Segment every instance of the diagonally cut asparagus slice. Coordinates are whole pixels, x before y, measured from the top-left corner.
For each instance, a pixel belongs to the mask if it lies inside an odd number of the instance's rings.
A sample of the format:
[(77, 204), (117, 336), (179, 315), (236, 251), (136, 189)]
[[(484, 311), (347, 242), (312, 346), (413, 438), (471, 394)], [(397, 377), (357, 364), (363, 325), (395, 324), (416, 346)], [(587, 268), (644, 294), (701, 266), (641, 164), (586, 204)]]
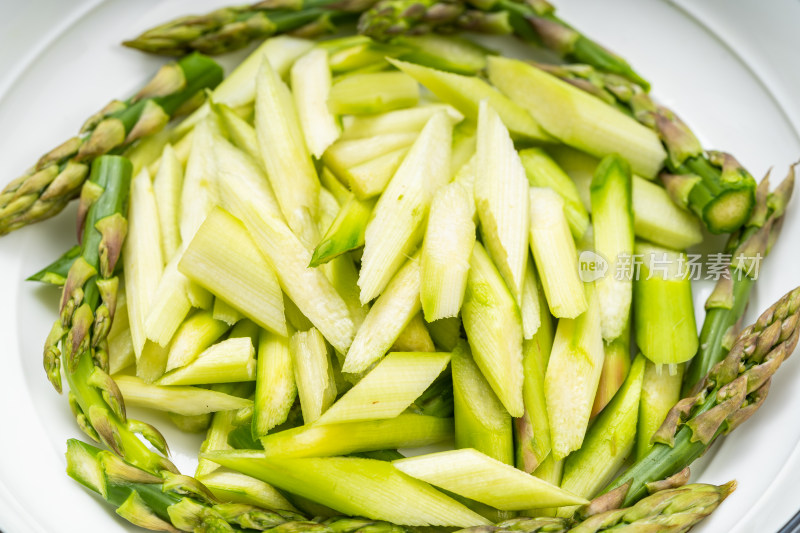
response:
[(392, 352), (384, 358), (350, 390), (330, 407), (315, 423), (326, 424), (392, 418), (397, 416), (410, 406), (413, 401), (420, 396), (444, 369), (450, 361), (450, 354), (441, 352), (428, 353), (410, 352)]
[(337, 392), (329, 353), (324, 339), (318, 330), (312, 328), (307, 331), (301, 331), (294, 334), (290, 341), (290, 349), (294, 374), (303, 414), (303, 420), (309, 424), (317, 421), (320, 417), (334, 402)]
[(528, 236), (530, 229), (528, 182), (524, 169), (507, 130), (496, 112), (485, 99), (480, 103), (477, 136), (477, 164), (474, 194), (484, 245), (519, 306), (521, 302), (522, 286), (528, 254)]
[(219, 499), (224, 501), (243, 504), (272, 509), (296, 511), (295, 507), (276, 489), (270, 485), (254, 478), (226, 469), (220, 468), (201, 477), (200, 481)]
[(403, 72), (395, 72), (356, 73), (342, 77), (334, 83), (331, 89), (328, 104), (332, 112), (338, 115), (353, 114), (374, 114), (409, 107), (415, 106), (419, 98), (419, 86), (416, 80)]
[(438, 443), (453, 438), (453, 419), (413, 414), (402, 414), (390, 419), (319, 425), (309, 425), (270, 434), (260, 439), (266, 454), (272, 457), (312, 457), (335, 456), (367, 451), (402, 448), (410, 448)]
[(245, 224), (258, 249), (276, 272), (281, 288), (338, 352), (346, 353), (353, 339), (354, 325), (347, 305), (321, 270), (308, 267), (311, 259), (311, 254), (283, 221), (270, 213), (265, 194), (257, 194), (253, 188), (235, 179), (221, 180), (223, 202), (231, 212)]
[(417, 313), (405, 327), (390, 349), (393, 352), (433, 352), (437, 351), (425, 321), (421, 313)]
[(157, 385), (197, 385), (254, 381), (256, 372), (255, 350), (249, 337), (227, 339), (210, 347), (202, 353), (191, 363), (166, 374), (158, 380)]
[(419, 133), (431, 117), (441, 110), (447, 113), (454, 123), (460, 122), (464, 117), (459, 111), (447, 104), (428, 104), (405, 109), (396, 110), (376, 115), (347, 116), (343, 118), (344, 127), (341, 139), (350, 139), (367, 138), (389, 133)]
[(530, 113), (546, 131), (564, 143), (600, 158), (616, 152), (627, 160), (637, 174), (650, 179), (654, 178), (665, 162), (667, 155), (656, 133), (597, 98), (527, 63), (497, 56), (488, 57), (489, 76), (492, 83), (512, 100)]
[(328, 62), (328, 53), (320, 48), (315, 48), (297, 60), (291, 68), (291, 83), (294, 99), (305, 140), (311, 154), (319, 160), (322, 154), (340, 135), (340, 128), (333, 115), (329, 110), (327, 104), (331, 87), (331, 74)]
[(468, 189), (459, 183), (451, 183), (438, 191), (432, 200), (421, 257), (421, 283), (420, 296), (425, 319), (429, 322), (458, 315), (463, 302), (469, 268), (469, 262), (475, 241), (475, 224), (473, 220), (475, 209), (473, 196)]
[(523, 339), (528, 340), (533, 339), (541, 324), (542, 311), (539, 304), (542, 303), (546, 306), (546, 301), (540, 294), (541, 288), (532, 258), (528, 257), (523, 280), (520, 308), (520, 312), (523, 330)]
[(166, 368), (167, 371), (182, 367), (194, 361), (200, 354), (223, 336), (229, 329), (229, 325), (219, 320), (214, 319), (211, 312), (201, 310), (192, 315), (183, 323), (174, 336), (170, 345)]
[(396, 469), (391, 463), (372, 459), (352, 458), (309, 458), (295, 459), (266, 457), (263, 451), (238, 451), (204, 453), (203, 457), (271, 484), (279, 488), (310, 499), (346, 514), (409, 525), (442, 525), (462, 527), (488, 524), (487, 520), (423, 482), (410, 477)]
[(430, 203), (435, 192), (449, 180), (452, 127), (450, 121), (444, 113), (438, 113), (430, 119), (396, 172), (376, 205), (373, 217), (366, 229), (365, 246), (359, 282), (362, 303), (369, 302), (381, 293), (407, 257), (419, 243), (422, 237)]
[(318, 266), (364, 245), (366, 227), (373, 210), (375, 202), (370, 200), (364, 201), (352, 195), (349, 200), (344, 204), (315, 249), (310, 266)]
[(287, 333), (282, 293), (274, 271), (261, 255), (243, 225), (224, 210), (218, 208), (211, 212), (185, 251), (178, 267), (180, 271), (221, 298), (262, 327), (282, 335)]
[(370, 309), (347, 352), (342, 370), (347, 373), (360, 374), (368, 370), (370, 366), (385, 355), (407, 325), (420, 310), (420, 277), (419, 254), (416, 254), (400, 269)]
[(462, 316), (466, 333), (476, 362), (497, 396), (511, 415), (517, 417), (522, 416), (524, 410), (522, 396), (523, 377), (522, 366), (522, 345), (523, 337), (521, 319), (517, 305), (497, 269), (482, 246), (477, 242), (473, 249), (464, 303), (462, 307)]
[(254, 437), (261, 437), (274, 427), (285, 422), (297, 395), (297, 389), (289, 344), (289, 340), (285, 337), (266, 331), (262, 331), (259, 342), (253, 419), (252, 420), (252, 433)]
[(474, 360), (466, 342), (458, 340), (452, 354), (452, 372), (455, 424), (455, 448), (473, 448), (506, 464), (513, 464), (514, 459), (512, 425), (512, 419), (490, 387)]
[(183, 168), (172, 145), (164, 146), (158, 171), (153, 181), (154, 190), (158, 211), (158, 217), (161, 233), (161, 242), (163, 257), (170, 258), (174, 256), (181, 244), (180, 227), (180, 200), (183, 183)]
[(545, 378), (545, 395), (552, 439), (552, 453), (555, 460), (561, 460), (571, 452), (580, 448), (586, 432), (595, 394), (603, 366), (604, 350), (600, 322), (600, 304), (595, 290), (592, 284), (586, 284), (588, 307), (586, 311), (575, 319), (562, 318), (558, 323)]
[(257, 94), (255, 108), (255, 122), (258, 144), (263, 164), (281, 210), (289, 226), (307, 247), (313, 246), (318, 238), (313, 220), (316, 215), (320, 184), (310, 156), (306, 147), (296, 110), (289, 90), (270, 64), (266, 57), (262, 62), (257, 80)]
[(183, 386), (170, 387), (157, 385), (150, 385), (133, 376), (122, 375), (116, 377), (115, 381), (119, 387), (127, 404), (159, 410), (165, 410), (185, 416), (191, 416), (215, 412), (246, 408), (252, 405), (252, 401), (220, 392), (197, 387)]
[(478, 121), (479, 103), (483, 100), (487, 100), (500, 116), (513, 137), (517, 139), (527, 139), (541, 141), (551, 141), (552, 137), (538, 124), (530, 114), (499, 91), (478, 77), (454, 74), (402, 61), (392, 60), (392, 64), (413, 77), (437, 96), (463, 113), (466, 118), (474, 123)]
[(156, 200), (149, 173), (145, 169), (132, 181), (129, 214), (129, 225), (127, 238), (124, 246), (123, 261), (126, 283), (126, 296), (130, 327), (134, 350), (136, 357), (140, 358), (146, 341), (145, 324), (164, 269), (164, 262), (161, 247), (161, 237)]
[(587, 504), (588, 501), (568, 491), (553, 485), (494, 459), (473, 449), (462, 449), (435, 453), (398, 460), (392, 463), (402, 472), (452, 492), (489, 505), (502, 510), (517, 510)]
[(563, 201), (559, 195), (551, 189), (534, 187), (530, 189), (531, 222), (530, 233), (530, 244), (549, 307), (555, 317), (575, 318), (586, 310), (587, 305), (582, 283), (578, 271), (578, 261), (576, 247), (569, 230), (563, 207)]

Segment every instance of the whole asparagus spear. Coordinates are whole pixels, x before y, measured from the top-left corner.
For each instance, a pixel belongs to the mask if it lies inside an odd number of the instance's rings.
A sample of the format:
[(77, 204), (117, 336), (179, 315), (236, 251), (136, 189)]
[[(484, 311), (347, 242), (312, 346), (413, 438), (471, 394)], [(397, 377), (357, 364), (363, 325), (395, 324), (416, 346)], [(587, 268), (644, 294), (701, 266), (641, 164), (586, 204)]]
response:
[(786, 206), (792, 195), (794, 184), (794, 166), (773, 193), (769, 191), (768, 175), (759, 184), (754, 211), (744, 227), (730, 236), (725, 252), (731, 256), (731, 263), (727, 274), (719, 279), (714, 290), (707, 300), (705, 306), (707, 310), (700, 336), (699, 351), (692, 360), (684, 377), (684, 394), (688, 393), (724, 356), (735, 337), (737, 325), (744, 314), (762, 259), (768, 255), (773, 244), (779, 235), (783, 223)]
[(742, 331), (725, 359), (716, 364), (688, 396), (681, 400), (669, 411), (663, 424), (653, 437), (655, 443), (650, 452), (622, 473), (605, 491), (609, 491), (631, 483), (623, 502), (628, 506), (647, 494), (647, 484), (664, 479), (682, 470), (706, 451), (717, 437), (732, 431), (756, 412), (767, 397), (772, 376), (792, 353), (800, 335), (800, 286), (786, 294), (762, 314), (755, 323)]
[(685, 123), (671, 110), (654, 102), (645, 88), (639, 84), (616, 74), (603, 72), (589, 64), (561, 65), (536, 64), (538, 67), (626, 112), (658, 133), (668, 153), (667, 172), (661, 173), (661, 179), (675, 202), (698, 215), (712, 233), (727, 233), (736, 231), (747, 222), (754, 208), (756, 197), (756, 181), (730, 154), (714, 151), (705, 151), (696, 137)]
[(88, 174), (92, 160), (101, 155), (114, 152), (142, 138), (160, 131), (172, 117), (204, 96), (203, 90), (214, 87), (222, 80), (223, 72), (220, 66), (210, 58), (193, 53), (177, 62), (164, 65), (150, 82), (134, 96), (125, 101), (114, 100), (85, 122), (79, 135), (70, 139), (41, 157), (29, 171), (9, 184), (0, 194), (0, 235), (56, 215), (78, 194)]
[(136, 465), (150, 472), (175, 471), (175, 467), (164, 457), (152, 451), (139, 440), (139, 434), (165, 454), (166, 443), (160, 433), (148, 424), (127, 418), (123, 399), (119, 389), (108, 373), (107, 335), (114, 317), (119, 280), (114, 273), (127, 232), (127, 203), (131, 177), (131, 163), (123, 157), (106, 155), (97, 158), (93, 164), (91, 175), (84, 188), (91, 190), (93, 201), (87, 209), (80, 254), (69, 270), (63, 289), (59, 317), (48, 336), (44, 351), (44, 366), (49, 379), (57, 391), (61, 392), (61, 362), (63, 353), (66, 378), (70, 388), (69, 401), (80, 428), (96, 441), (101, 442)]
[(245, 47), (252, 41), (291, 31), (307, 36), (334, 31), (336, 23), (354, 22), (360, 12), (371, 6), (375, 0), (264, 0), (250, 5), (225, 7), (206, 14), (182, 17), (148, 30), (135, 38), (124, 42), (125, 46), (160, 55), (181, 55), (194, 51), (212, 55), (225, 53)]
[[(411, 529), (388, 523), (360, 518), (336, 517), (322, 521), (318, 519), (310, 520), (292, 511), (263, 509), (243, 504), (220, 503), (202, 484), (190, 477), (168, 474), (163, 479), (135, 467), (111, 453), (76, 440), (69, 440), (67, 454), (67, 474), (117, 507), (117, 514), (135, 524), (145, 528), (169, 531), (197, 531), (220, 532), (247, 530), (266, 530), (299, 533), (408, 533)], [(629, 508), (615, 509), (618, 498), (597, 499), (584, 509), (580, 520), (569, 518), (518, 518), (499, 523), (495, 526), (482, 526), (464, 529), (457, 533), (491, 533), (512, 532), (533, 533), (556, 532), (592, 533), (628, 527), (632, 530), (645, 530), (652, 533), (686, 531), (714, 511), (735, 488), (735, 482), (720, 486), (697, 484), (660, 490)]]

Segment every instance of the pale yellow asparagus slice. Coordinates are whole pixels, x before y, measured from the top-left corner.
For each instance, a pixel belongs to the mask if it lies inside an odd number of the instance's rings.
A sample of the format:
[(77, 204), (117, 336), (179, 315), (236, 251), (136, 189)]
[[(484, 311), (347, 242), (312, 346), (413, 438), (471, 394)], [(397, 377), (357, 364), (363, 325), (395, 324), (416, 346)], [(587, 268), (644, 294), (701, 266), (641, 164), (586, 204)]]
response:
[(311, 154), (318, 159), (323, 153), (339, 136), (341, 130), (333, 115), (328, 108), (328, 99), (331, 88), (331, 74), (328, 62), (328, 55), (326, 51), (319, 48), (314, 48), (296, 61), (291, 70), (291, 84), (296, 108), (306, 143)]
[(158, 211), (158, 216), (161, 232), (161, 242), (163, 257), (170, 258), (174, 256), (181, 244), (180, 227), (180, 201), (183, 182), (183, 168), (172, 146), (168, 144), (164, 147), (158, 171), (154, 179), (153, 185)]
[(252, 429), (253, 436), (261, 437), (274, 427), (286, 421), (289, 411), (297, 396), (297, 389), (288, 338), (266, 331), (262, 331), (258, 348), (258, 358)]
[(202, 353), (191, 363), (166, 374), (158, 380), (157, 385), (197, 385), (254, 381), (256, 373), (256, 362), (254, 348), (250, 338), (231, 338), (210, 347)]
[(309, 424), (315, 422), (330, 406), (335, 400), (337, 393), (330, 358), (325, 340), (318, 330), (312, 328), (307, 331), (294, 333), (290, 341), (290, 349), (295, 380), (305, 423)]
[(186, 386), (164, 386), (147, 384), (140, 379), (132, 376), (123, 375), (115, 377), (115, 380), (127, 404), (162, 411), (167, 411), (185, 416), (192, 416), (215, 412), (247, 408), (252, 406), (252, 401), (220, 392), (198, 387)]

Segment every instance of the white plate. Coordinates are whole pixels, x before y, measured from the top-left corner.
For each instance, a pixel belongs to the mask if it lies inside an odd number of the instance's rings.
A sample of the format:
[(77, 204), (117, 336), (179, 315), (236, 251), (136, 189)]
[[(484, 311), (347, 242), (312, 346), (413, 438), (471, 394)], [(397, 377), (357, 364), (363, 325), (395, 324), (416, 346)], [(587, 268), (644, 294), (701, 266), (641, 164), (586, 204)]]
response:
[[(777, 179), (800, 154), (800, 102), (792, 98), (800, 89), (800, 68), (794, 52), (800, 48), (800, 35), (796, 31), (800, 5), (794, 0), (774, 0), (768, 4), (736, 0), (677, 1), (670, 3), (654, 0), (562, 0), (557, 2), (565, 18), (613, 49), (620, 51), (654, 84), (656, 97), (681, 113), (707, 146), (732, 151), (758, 178), (774, 164)], [(0, 180), (3, 184), (18, 175), (44, 151), (73, 135), (83, 119), (110, 99), (130, 93), (154, 72), (161, 61), (117, 46), (118, 41), (167, 18), (228, 3), (224, 0), (123, 1), (38, 0), (36, 2), (0, 2)], [(43, 376), (41, 345), (55, 317), (56, 291), (21, 281), (73, 243), (74, 209), (55, 219), (0, 239), (0, 411), (0, 528), (7, 533), (136, 531), (64, 474), (65, 439), (82, 436), (77, 430), (64, 398), (55, 394)], [(739, 490), (703, 526), (702, 531), (775, 532), (800, 506), (800, 496), (794, 482), (800, 472), (800, 420), (800, 396), (793, 383), (800, 378), (800, 357), (789, 361), (774, 380), (770, 396), (758, 415), (717, 447), (699, 478), (710, 483), (739, 479)], [(794, 244), (800, 235), (800, 217), (795, 203), (786, 223), (783, 237), (764, 265), (747, 320), (800, 282), (800, 253)], [(177, 465), (190, 472), (199, 439), (180, 436), (161, 422), (173, 449)], [(700, 318), (709, 285), (699, 285), (695, 293)]]

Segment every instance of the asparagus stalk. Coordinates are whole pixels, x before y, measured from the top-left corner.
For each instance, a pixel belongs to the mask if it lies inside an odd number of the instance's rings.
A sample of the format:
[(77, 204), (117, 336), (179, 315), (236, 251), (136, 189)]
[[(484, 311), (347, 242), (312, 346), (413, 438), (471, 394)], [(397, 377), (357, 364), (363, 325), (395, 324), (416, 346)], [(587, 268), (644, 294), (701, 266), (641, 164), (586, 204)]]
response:
[(348, 201), (344, 204), (315, 249), (309, 266), (313, 267), (322, 265), (343, 254), (361, 247), (365, 245), (365, 231), (374, 207), (374, 201), (363, 201), (352, 194)]
[(252, 405), (252, 401), (215, 391), (196, 387), (179, 386), (169, 387), (147, 384), (135, 377), (122, 375), (114, 378), (127, 404), (159, 410), (167, 410), (172, 413), (185, 416), (195, 416), (214, 412), (246, 408)]
[(227, 502), (250, 505), (258, 507), (296, 512), (295, 507), (275, 488), (257, 479), (225, 469), (220, 468), (205, 475), (200, 480), (217, 499)]
[(706, 303), (706, 314), (701, 331), (698, 352), (689, 365), (684, 378), (684, 392), (690, 391), (710, 369), (723, 358), (730, 339), (743, 315), (757, 274), (758, 262), (768, 255), (781, 230), (786, 207), (792, 195), (794, 184), (794, 165), (787, 176), (773, 192), (768, 192), (769, 183), (766, 177), (760, 182), (755, 206), (752, 216), (742, 229), (731, 236), (726, 246), (726, 252), (731, 253), (731, 265), (728, 273), (720, 279)]
[(81, 245), (75, 245), (52, 263), (36, 273), (27, 278), (26, 281), (35, 281), (60, 287), (64, 285), (69, 271), (75, 261), (81, 254)]
[(290, 339), (290, 349), (296, 385), (303, 413), (303, 420), (309, 424), (317, 421), (320, 417), (333, 403), (337, 394), (336, 386), (332, 370), (330, 357), (325, 340), (317, 329), (312, 328), (307, 331), (296, 332)]
[(305, 36), (311, 36), (332, 31), (335, 23), (352, 21), (364, 7), (360, 2), (343, 3), (337, 0), (305, 0), (304, 2), (264, 1), (246, 6), (225, 7), (203, 15), (195, 15), (182, 17), (148, 30), (135, 38), (124, 42), (126, 46), (154, 54), (179, 56), (194, 50), (212, 55), (225, 53), (245, 47), (254, 40), (263, 39), (280, 33), (295, 32)]
[(135, 355), (132, 337), (129, 325), (129, 314), (124, 290), (120, 289), (115, 314), (115, 318), (109, 331), (108, 336), (109, 369), (108, 373), (112, 376), (135, 363)]
[(672, 531), (687, 531), (713, 512), (736, 487), (735, 481), (721, 486), (694, 484), (658, 491), (629, 508), (616, 508), (601, 497), (589, 504), (578, 519), (572, 518), (519, 518), (508, 520), (490, 527), (476, 527), (465, 529), (458, 533), (495, 533), (515, 531), (522, 533), (598, 533), (606, 531), (645, 531), (657, 533), (664, 533)]
[(631, 324), (629, 320), (626, 324), (622, 334), (613, 341), (604, 345), (604, 354), (603, 367), (591, 414), (592, 418), (602, 411), (615, 395), (627, 377), (631, 366), (631, 352), (630, 348)]
[(408, 413), (418, 414), (443, 418), (449, 418), (454, 416), (454, 396), (452, 372), (450, 368), (446, 368), (444, 372), (411, 404), (407, 410)]
[(465, 119), (463, 115), (453, 107), (447, 104), (426, 104), (375, 115), (348, 116), (342, 118), (344, 126), (341, 138), (345, 140), (369, 138), (384, 134), (399, 133), (419, 133), (431, 117), (439, 111), (443, 111), (451, 118), (454, 123), (458, 123)]
[(121, 393), (108, 374), (107, 334), (113, 321), (119, 280), (114, 274), (127, 231), (126, 209), (131, 177), (131, 165), (126, 159), (116, 156), (100, 156), (94, 163), (87, 187), (94, 191), (94, 202), (88, 207), (83, 229), (82, 252), (69, 271), (61, 299), (60, 316), (47, 339), (44, 351), (44, 366), (48, 377), (56, 390), (61, 391), (61, 361), (63, 356), (66, 378), (70, 388), (70, 405), (82, 430), (95, 440), (104, 443), (116, 453), (149, 472), (175, 471), (175, 467), (163, 456), (153, 451), (140, 440), (140, 435), (162, 452), (166, 452), (166, 444), (160, 433), (148, 424), (127, 418)]
[(172, 145), (166, 145), (161, 156), (161, 160), (158, 171), (153, 181), (153, 186), (158, 213), (158, 220), (161, 232), (162, 257), (171, 258), (177, 253), (181, 243), (180, 226), (180, 205), (181, 191), (183, 184), (183, 169)]
[(647, 492), (647, 484), (664, 479), (680, 471), (705, 452), (719, 436), (731, 432), (757, 411), (767, 397), (772, 376), (793, 351), (800, 335), (800, 288), (795, 288), (766, 310), (754, 324), (744, 329), (725, 358), (714, 366), (693, 391), (693, 395), (685, 397), (675, 405), (654, 437), (655, 443), (649, 452), (621, 474), (606, 490), (612, 490), (630, 482), (624, 502), (628, 505), (642, 498)]
[(198, 385), (252, 381), (256, 378), (256, 364), (254, 347), (250, 338), (230, 338), (210, 347), (198, 355), (196, 359), (190, 363), (167, 373), (158, 380), (157, 385)]
[(310, 152), (315, 158), (319, 159), (324, 151), (339, 137), (341, 129), (328, 107), (329, 94), (331, 89), (331, 74), (328, 62), (328, 55), (324, 50), (317, 48), (309, 52), (296, 61), (291, 70), (291, 81), (294, 99), (305, 140)]
[(661, 178), (675, 202), (700, 217), (711, 233), (726, 233), (735, 231), (747, 221), (754, 206), (756, 183), (752, 176), (729, 154), (712, 151), (704, 151), (699, 141), (685, 123), (671, 110), (652, 101), (645, 88), (635, 82), (597, 71), (586, 65), (543, 67), (547, 71), (571, 84), (621, 108), (641, 123), (657, 133), (667, 152), (667, 171), (661, 174)]
[[(115, 100), (87, 120), (79, 134), (44, 155), (30, 171), (10, 183), (0, 194), (0, 235), (56, 215), (79, 193), (89, 174), (90, 165), (95, 158), (131, 144), (137, 140), (160, 131), (181, 108), (206, 89), (215, 87), (223, 77), (222, 68), (212, 60), (199, 54), (192, 54), (175, 63), (166, 64), (137, 94), (125, 101)], [(79, 210), (79, 233), (82, 229), (82, 221), (91, 198), (87, 197)]]
[(297, 395), (297, 390), (289, 342), (287, 338), (263, 330), (259, 341), (254, 410), (252, 421), (252, 437), (260, 437), (265, 435), (276, 426), (285, 422), (294, 403)]
[(428, 327), (421, 312), (416, 314), (406, 326), (391, 347), (391, 351), (396, 352), (433, 352), (437, 351), (429, 332)]
[(226, 323), (213, 318), (211, 312), (201, 310), (191, 316), (183, 323), (174, 336), (169, 348), (166, 371), (170, 371), (187, 365), (194, 361), (202, 352), (215, 343), (228, 331), (229, 327)]

